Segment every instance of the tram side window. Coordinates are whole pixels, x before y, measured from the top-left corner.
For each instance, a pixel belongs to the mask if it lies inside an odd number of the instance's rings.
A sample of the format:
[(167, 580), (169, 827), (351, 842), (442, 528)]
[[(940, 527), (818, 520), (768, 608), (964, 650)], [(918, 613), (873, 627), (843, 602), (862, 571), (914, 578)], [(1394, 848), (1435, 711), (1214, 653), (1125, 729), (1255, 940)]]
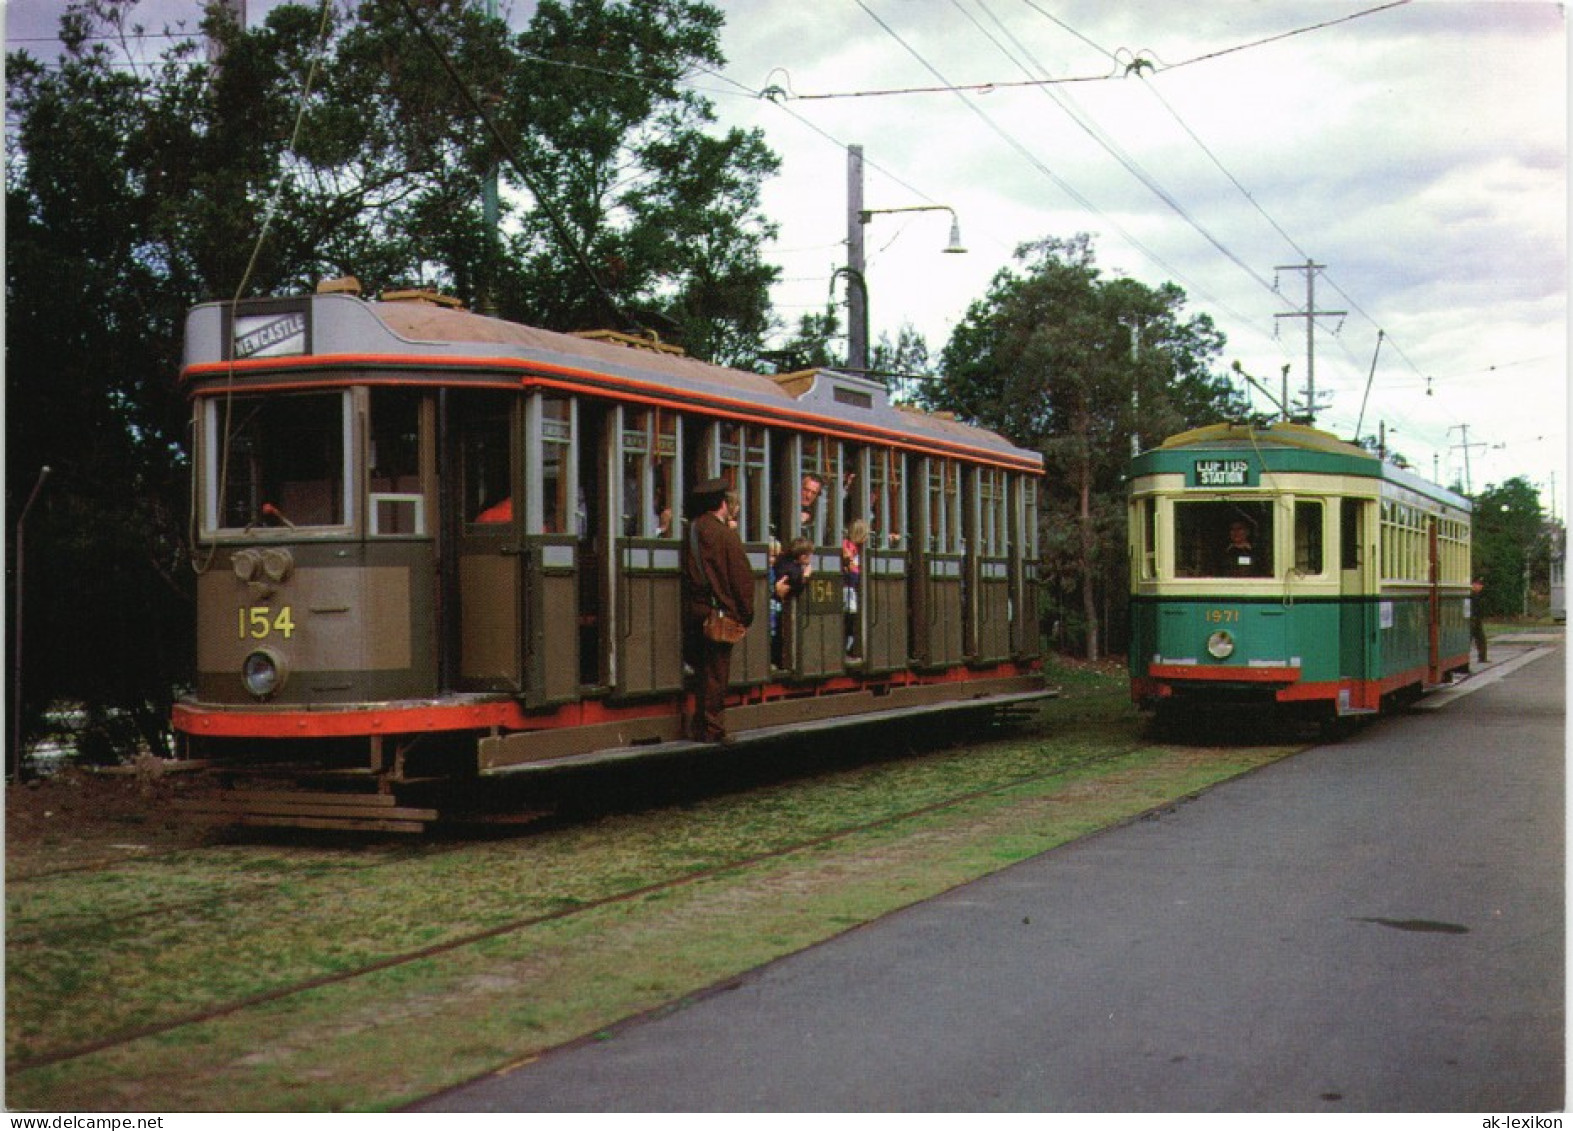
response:
[(935, 458), (929, 461), (927, 504), (928, 510), (928, 549), (936, 553), (958, 553), (963, 551), (965, 542), (960, 520), (960, 481), (959, 468), (955, 461)]
[(1295, 568), (1301, 575), (1320, 575), (1323, 571), (1323, 503), (1297, 500), (1295, 504)]
[(461, 510), (466, 522), (478, 524), (503, 524), (511, 522), (514, 516), (510, 468), (510, 442), (509, 409), (505, 402), (497, 401), (460, 414), (459, 429), (463, 480)]
[(742, 535), (746, 541), (765, 542), (769, 539), (770, 521), (770, 497), (768, 489), (768, 449), (766, 429), (759, 427), (749, 427), (744, 430), (744, 475), (741, 489), (744, 511), (742, 517)]
[(1156, 500), (1150, 496), (1137, 500), (1133, 529), (1137, 531), (1137, 561), (1138, 575), (1141, 579), (1150, 580), (1156, 577)]
[[(821, 436), (805, 436), (802, 441), (801, 452), (802, 485), (800, 495), (802, 509), (799, 522), (801, 532), (817, 545), (826, 542), (832, 533), (833, 519), (829, 518), (831, 501), (837, 497), (837, 481), (829, 440)], [(819, 485), (817, 491), (811, 484), (816, 481)]]
[(899, 548), (902, 544), (906, 512), (902, 483), (904, 456), (899, 451), (884, 449), (874, 451), (871, 456), (869, 507), (870, 532), (868, 545), (878, 549)]
[(763, 542), (769, 539), (769, 500), (766, 481), (766, 437), (764, 428), (723, 422), (719, 427), (720, 474), (730, 485), (740, 508), (735, 518), (739, 525), (739, 535), (745, 542)]
[(1175, 545), (1174, 574), (1178, 577), (1266, 577), (1272, 575), (1273, 509), (1269, 502), (1221, 500), (1177, 502), (1174, 507)]
[(541, 533), (579, 533), (583, 518), (582, 509), (570, 507), (571, 453), (573, 434), (573, 403), (569, 398), (544, 395), (541, 399), (542, 501)]
[(633, 537), (673, 537), (673, 508), (671, 502), (672, 473), (677, 451), (676, 416), (667, 410), (626, 409), (623, 439), (624, 481), (623, 535)]
[[(345, 492), (348, 478), (345, 404), (348, 393), (334, 392), (283, 396), (235, 396), (227, 403), (217, 398), (208, 403), (211, 471), (209, 481), (217, 490), (207, 513), (223, 528), (341, 526), (347, 522)], [(227, 424), (227, 442), (219, 439)]]
[(370, 396), (370, 421), (368, 483), (371, 533), (377, 535), (418, 535), (424, 533), (424, 499), (420, 477), (421, 428), (420, 424), (421, 394), (399, 389), (372, 389)]
[(1354, 570), (1360, 567), (1360, 518), (1362, 503), (1358, 500), (1345, 498), (1340, 501), (1341, 543), (1341, 569), (1346, 570)]

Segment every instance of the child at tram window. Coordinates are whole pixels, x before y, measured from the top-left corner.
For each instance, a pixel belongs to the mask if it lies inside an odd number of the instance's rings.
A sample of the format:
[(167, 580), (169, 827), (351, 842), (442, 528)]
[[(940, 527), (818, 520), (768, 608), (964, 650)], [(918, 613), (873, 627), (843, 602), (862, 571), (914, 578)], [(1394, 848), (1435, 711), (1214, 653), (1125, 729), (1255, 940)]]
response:
[(783, 621), (787, 603), (801, 593), (812, 573), (813, 544), (809, 538), (799, 536), (772, 562), (770, 574), (770, 626), (772, 662), (778, 667), (784, 666)]
[(841, 562), (843, 579), (846, 651), (849, 656), (856, 655), (858, 648), (857, 635), (861, 570), (861, 552), (868, 536), (868, 523), (862, 519), (856, 519), (848, 527), (843, 541)]

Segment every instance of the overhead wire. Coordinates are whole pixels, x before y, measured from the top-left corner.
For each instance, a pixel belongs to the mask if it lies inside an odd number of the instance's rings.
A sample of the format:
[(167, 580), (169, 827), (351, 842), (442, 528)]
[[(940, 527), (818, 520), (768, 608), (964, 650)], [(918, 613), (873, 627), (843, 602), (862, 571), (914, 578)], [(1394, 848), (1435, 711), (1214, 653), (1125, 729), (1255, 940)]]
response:
[[(942, 85), (934, 86), (890, 88), (803, 94), (794, 92), (789, 96), (798, 100), (834, 100), (937, 93), (956, 93), (966, 91), (984, 93), (1013, 88), (1040, 87), (1109, 81), (1148, 69), (1156, 71), (1176, 69), (1219, 58), (1372, 15), (1407, 4), (1413, 0), (1395, 0), (1387, 4), (1210, 52), (1171, 64), (1140, 57), (1128, 63), (1121, 62), (1112, 72), (1059, 78), (1046, 77), (1015, 81), (990, 81), (968, 84), (954, 84), (939, 76)], [(1043, 14), (1092, 46), (1090, 41), (1048, 13)]]
[[(1053, 170), (1026, 145), (996, 122), (990, 115), (975, 104), (965, 93), (957, 90), (954, 95), (994, 133), (1027, 162), (1045, 176), (1083, 209), (1098, 216), (1125, 239), (1128, 244), (1140, 252), (1163, 271), (1176, 278), (1185, 278), (1184, 274), (1166, 261), (1116, 220), (1099, 209), (1072, 185)], [(864, 3), (858, 0), (858, 5), (893, 39), (927, 70), (942, 81), (947, 81), (941, 72)], [(1234, 311), (1220, 300), (1209, 296), (1209, 300), (1244, 321), (1244, 316)]]
[[(1205, 227), (1132, 156), (1127, 152), (1084, 110), (1067, 94), (1063, 96), (1058, 92), (1043, 88), (1042, 93), (1057, 104), (1077, 126), (1171, 210), (1222, 254), (1258, 283), (1264, 289), (1282, 299), (1276, 288)], [(983, 0), (978, 0), (979, 6), (1011, 42), (1015, 49), (1026, 56), (1041, 73), (1047, 71), (1005, 26)], [(1014, 62), (1024, 72), (1031, 73), (1027, 64), (1013, 58), (1010, 52), (960, 4), (959, 0), (953, 0), (954, 4), (994, 46)]]
[[(1148, 68), (1129, 66), (1126, 73), (1135, 75), (1147, 91), (1165, 110), (1184, 133), (1297, 255), (1309, 262), (1314, 259), (1267, 210), (1185, 120), (1144, 72)], [(1186, 63), (1215, 58), (1249, 47), (1259, 46), (1402, 6), (1407, 0), (1403, 0), (1340, 18), (1326, 21), (1290, 32), (1264, 38), (1233, 48), (1196, 57)], [(1358, 314), (1372, 324), (1392, 351), (1419, 374), (1419, 369), (1402, 349), (1400, 344), (1387, 336), (1385, 330), (1323, 269), (1321, 276)], [(1119, 56), (1100, 45), (1032, 0), (1022, 0), (1025, 5), (1088, 46), (1118, 63)], [(1361, 364), (1341, 334), (1335, 331), (1332, 337), (1354, 366)], [(1170, 65), (1163, 65), (1154, 69), (1165, 71), (1175, 69)], [(1306, 317), (1314, 317), (1314, 313), (1307, 311)]]
[(468, 108), (479, 119), (505, 159), (525, 184), (546, 217), (555, 237), (583, 273), (605, 305), (608, 313), (621, 320), (625, 326), (642, 332), (646, 329), (623, 308), (612, 295), (547, 195), (543, 193), (537, 180), (460, 74), (450, 55), (420, 15), (411, 0), (400, 0), (401, 7), (425, 43), (440, 63)]

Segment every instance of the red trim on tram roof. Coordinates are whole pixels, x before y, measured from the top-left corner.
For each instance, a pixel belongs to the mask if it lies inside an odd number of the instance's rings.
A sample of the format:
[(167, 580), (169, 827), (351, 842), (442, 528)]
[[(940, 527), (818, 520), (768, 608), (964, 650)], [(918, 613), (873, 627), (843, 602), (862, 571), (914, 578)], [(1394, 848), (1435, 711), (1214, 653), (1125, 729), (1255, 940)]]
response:
[[(686, 391), (676, 395), (653, 382), (592, 370), (513, 358), (435, 358), (423, 355), (339, 354), (200, 363), (183, 368), (180, 380), (297, 369), (354, 368), (487, 369), (516, 369), (526, 371), (521, 381), (466, 382), (464, 387), (508, 390), (538, 386), (583, 393), (595, 391), (578, 384), (553, 379), (553, 375), (574, 378), (612, 387), (651, 390), (643, 393), (618, 392), (619, 398), (636, 403), (704, 412), (745, 423), (778, 425), (784, 422), (840, 438), (882, 437), (882, 442), (937, 454), (963, 454), (978, 461), (1024, 471), (1043, 473), (1041, 461), (928, 434), (915, 439), (912, 433), (820, 415), (784, 405), (777, 407), (700, 390)], [(395, 378), (349, 377), (331, 381), (248, 384), (238, 391), (227, 385), (191, 391), (194, 397), (221, 395), (228, 391), (260, 392), (353, 385), (409, 384)]]

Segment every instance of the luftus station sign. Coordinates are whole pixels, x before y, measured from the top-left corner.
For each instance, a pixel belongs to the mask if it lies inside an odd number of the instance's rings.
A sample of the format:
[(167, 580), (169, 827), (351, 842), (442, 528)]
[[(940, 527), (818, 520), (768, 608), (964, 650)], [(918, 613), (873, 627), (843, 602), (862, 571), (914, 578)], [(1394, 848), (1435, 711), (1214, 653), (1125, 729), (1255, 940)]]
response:
[(1255, 476), (1251, 463), (1245, 459), (1197, 459), (1192, 464), (1188, 486), (1208, 488), (1256, 486)]

